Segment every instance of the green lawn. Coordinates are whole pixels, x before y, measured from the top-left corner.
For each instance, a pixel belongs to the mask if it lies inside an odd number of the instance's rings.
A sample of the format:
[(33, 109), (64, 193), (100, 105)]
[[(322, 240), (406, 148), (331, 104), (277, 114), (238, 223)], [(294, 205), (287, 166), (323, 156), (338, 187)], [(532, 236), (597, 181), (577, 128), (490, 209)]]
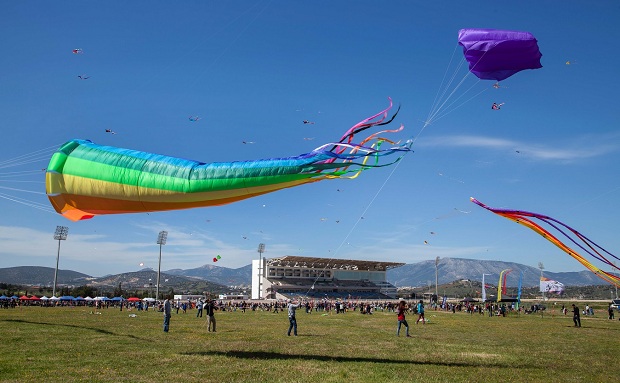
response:
[(618, 379), (618, 358), (620, 354), (620, 320), (608, 321), (604, 311), (599, 310), (594, 317), (582, 317), (582, 328), (574, 328), (571, 315), (513, 315), (506, 318), (427, 311), (428, 323), (415, 325), (415, 316), (408, 316), (412, 338), (395, 336), (396, 314), (377, 312), (372, 315), (362, 315), (357, 312), (325, 315), (314, 312), (310, 315), (298, 311), (299, 337), (287, 337), (288, 321), (286, 313), (252, 312), (217, 312), (217, 333), (207, 332), (206, 318), (195, 318), (196, 310), (183, 314), (173, 313), (169, 334), (162, 332), (162, 313), (106, 309), (97, 314), (90, 308), (58, 308), (24, 307), (0, 310), (0, 381), (5, 382), (265, 382), (500, 382), (612, 382)]

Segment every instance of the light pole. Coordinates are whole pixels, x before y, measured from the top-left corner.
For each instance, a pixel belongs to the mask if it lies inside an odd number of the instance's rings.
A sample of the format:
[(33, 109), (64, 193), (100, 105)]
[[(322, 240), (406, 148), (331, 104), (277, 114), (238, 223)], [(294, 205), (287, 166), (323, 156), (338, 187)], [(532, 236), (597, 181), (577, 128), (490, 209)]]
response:
[[(538, 262), (538, 268), (539, 268), (541, 272), (540, 279), (542, 282), (543, 278), (543, 274), (544, 266), (542, 262)], [(542, 291), (543, 301), (546, 300), (545, 297), (545, 291)], [(548, 285), (544, 285), (547, 286), (548, 289)]]
[(60, 247), (61, 242), (60, 241), (65, 240), (67, 239), (68, 231), (68, 227), (62, 226), (57, 226), (54, 235), (54, 239), (58, 241), (58, 248), (56, 265), (54, 277), (53, 295), (55, 298), (56, 294), (57, 278), (59, 261)]
[(156, 295), (156, 301), (159, 300), (160, 275), (161, 268), (161, 264), (162, 246), (166, 244), (167, 237), (168, 233), (167, 231), (160, 231), (158, 236), (157, 243), (159, 246), (159, 255), (158, 272), (157, 276)]
[(436, 279), (435, 284), (435, 291), (436, 303), (438, 303), (438, 265), (440, 257), (438, 256), (437, 255), (435, 262)]
[(259, 259), (259, 264), (258, 271), (259, 269), (258, 282), (258, 298), (261, 299), (262, 297), (262, 254), (265, 250), (265, 245), (264, 243), (260, 243), (258, 247)]
[[(615, 298), (618, 299), (618, 285), (616, 284), (614, 284), (615, 288)], [(617, 272), (617, 268), (615, 262), (611, 263), (613, 264), (614, 268), (616, 268), (616, 270), (612, 270), (612, 273), (615, 273), (613, 274), (618, 275)]]
[(486, 302), (486, 289), (485, 276), (490, 275), (492, 274), (487, 274), (483, 273), (482, 276), (482, 291), (481, 289), (482, 295), (482, 301), (485, 302)]

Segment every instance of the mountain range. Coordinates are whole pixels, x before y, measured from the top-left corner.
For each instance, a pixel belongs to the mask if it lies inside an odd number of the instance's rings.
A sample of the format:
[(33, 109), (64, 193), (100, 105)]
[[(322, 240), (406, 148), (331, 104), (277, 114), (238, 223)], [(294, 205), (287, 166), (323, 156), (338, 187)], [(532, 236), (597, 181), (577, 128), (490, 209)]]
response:
[[(438, 285), (458, 280), (469, 280), (482, 281), (482, 274), (487, 274), (484, 281), (494, 285), (498, 284), (500, 272), (508, 269), (512, 270), (506, 280), (506, 285), (516, 287), (519, 281), (520, 274), (523, 273), (522, 286), (539, 286), (541, 270), (534, 267), (512, 262), (465, 259), (459, 258), (440, 258), (437, 267)], [(435, 285), (435, 259), (406, 265), (387, 271), (387, 280), (398, 287), (409, 286), (426, 286), (430, 284)], [(544, 271), (544, 277), (561, 282), (567, 286), (578, 286), (601, 285), (606, 283), (588, 270), (577, 272), (554, 272)]]
[[(487, 282), (496, 286), (501, 270), (512, 269), (505, 282), (509, 286), (517, 286), (522, 272), (522, 286), (538, 286), (541, 273), (540, 269), (512, 262), (464, 259), (459, 258), (441, 258), (436, 266), (439, 285), (457, 280), (470, 280), (481, 281), (484, 273)], [(175, 269), (164, 271), (160, 274), (161, 285), (174, 288), (176, 290), (189, 290), (195, 287), (207, 290), (225, 290), (229, 287), (248, 288), (251, 283), (251, 264), (235, 269), (210, 265), (204, 265), (193, 269)], [(120, 282), (124, 288), (149, 288), (156, 285), (157, 272), (148, 268), (138, 271), (100, 277), (95, 277), (69, 270), (58, 270), (58, 285), (68, 285), (117, 286)], [(414, 287), (435, 285), (435, 260), (428, 260), (387, 270), (387, 280), (398, 287), (410, 286)], [(49, 267), (27, 266), (0, 268), (0, 283), (43, 286), (52, 286), (54, 278), (54, 269)], [(606, 283), (589, 271), (573, 272), (553, 272), (545, 271), (543, 276), (561, 282), (568, 286), (602, 285)]]

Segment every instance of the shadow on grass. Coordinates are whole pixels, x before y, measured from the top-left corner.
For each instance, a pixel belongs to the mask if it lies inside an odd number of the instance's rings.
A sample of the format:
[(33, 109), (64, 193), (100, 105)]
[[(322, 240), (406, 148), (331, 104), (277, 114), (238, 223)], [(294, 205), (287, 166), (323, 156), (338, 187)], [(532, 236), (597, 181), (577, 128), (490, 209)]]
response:
[(456, 367), (474, 367), (507, 368), (511, 369), (518, 368), (539, 368), (531, 366), (519, 366), (514, 364), (493, 362), (489, 363), (469, 362), (465, 362), (434, 361), (430, 362), (426, 361), (418, 361), (395, 359), (360, 357), (334, 356), (310, 354), (288, 354), (276, 352), (254, 351), (207, 351), (185, 352), (181, 353), (182, 355), (195, 356), (222, 356), (242, 359), (261, 360), (294, 360), (292, 359), (331, 362), (350, 362), (373, 363), (400, 364), (425, 365), (430, 365)]
[(606, 332), (609, 331), (620, 331), (620, 328), (607, 328), (595, 327), (584, 325), (580, 326), (582, 327), (577, 327), (573, 325), (568, 325), (564, 327), (571, 328), (575, 328), (577, 329), (582, 328), (590, 330), (601, 330)]
[(141, 338), (131, 334), (122, 334), (116, 333), (106, 330), (95, 328), (90, 327), (67, 324), (42, 322), (30, 321), (19, 319), (3, 319), (2, 321), (6, 322), (10, 322), (32, 324), (50, 326), (59, 326), (91, 330), (102, 334), (116, 336), (126, 337), (138, 340), (146, 340), (148, 339)]

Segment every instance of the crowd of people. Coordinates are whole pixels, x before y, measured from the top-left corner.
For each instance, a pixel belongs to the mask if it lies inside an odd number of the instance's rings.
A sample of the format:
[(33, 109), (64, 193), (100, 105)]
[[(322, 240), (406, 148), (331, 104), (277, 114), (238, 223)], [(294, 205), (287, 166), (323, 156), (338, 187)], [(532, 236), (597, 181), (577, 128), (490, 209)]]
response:
[[(169, 332), (172, 312), (184, 314), (191, 310), (196, 310), (196, 318), (207, 317), (207, 331), (216, 332), (215, 311), (230, 312), (262, 311), (276, 314), (287, 312), (289, 321), (288, 335), (297, 335), (297, 310), (310, 314), (314, 313), (329, 314), (344, 314), (348, 312), (358, 312), (365, 315), (371, 315), (378, 311), (396, 314), (397, 322), (396, 336), (400, 335), (401, 327), (405, 329), (406, 337), (410, 336), (406, 314), (418, 315), (415, 324), (428, 322), (425, 316), (425, 306), (423, 300), (408, 304), (406, 299), (374, 301), (321, 299), (283, 299), (275, 301), (232, 301), (208, 299), (186, 300), (175, 300), (169, 297), (163, 301), (150, 301), (106, 300), (37, 302), (38, 306), (46, 307), (63, 306), (89, 306), (97, 310), (115, 308), (122, 310), (157, 311), (164, 314), (163, 332)], [(429, 305), (430, 310), (456, 313), (463, 312), (471, 314), (487, 315), (491, 317), (505, 317), (508, 313), (541, 314), (547, 309), (544, 305), (532, 304), (528, 306), (502, 302), (474, 302), (470, 301), (452, 302), (445, 301), (439, 304), (432, 301)], [(587, 303), (582, 311), (577, 305), (571, 304), (571, 310), (575, 327), (581, 327), (581, 315), (594, 316), (594, 308)], [(32, 305), (33, 302), (12, 298), (0, 300), (0, 307), (6, 309)], [(607, 311), (609, 320), (615, 319), (613, 306), (609, 304)], [(560, 312), (564, 315), (568, 315), (569, 309), (563, 304)]]

